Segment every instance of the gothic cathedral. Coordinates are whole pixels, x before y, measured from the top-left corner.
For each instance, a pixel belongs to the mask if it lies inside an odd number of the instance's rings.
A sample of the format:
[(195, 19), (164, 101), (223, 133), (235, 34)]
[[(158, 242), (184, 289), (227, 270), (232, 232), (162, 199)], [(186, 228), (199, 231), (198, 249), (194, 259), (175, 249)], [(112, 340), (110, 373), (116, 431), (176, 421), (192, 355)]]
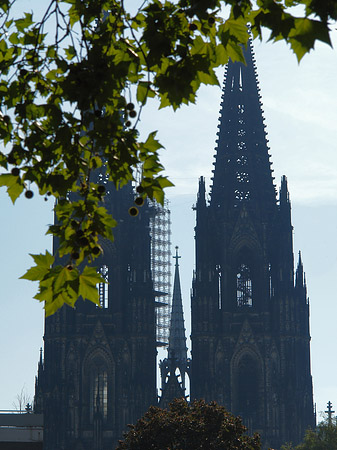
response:
[(196, 210), (195, 240), (196, 244), (196, 268), (193, 282), (192, 299), (192, 355), (191, 398), (204, 398), (208, 401), (215, 400), (236, 415), (240, 415), (250, 432), (257, 431), (261, 433), (264, 448), (277, 447), (286, 442), (298, 443), (309, 426), (314, 427), (312, 384), (310, 364), (309, 306), (302, 263), (300, 255), (295, 276), (294, 271), (293, 241), (290, 203), (286, 177), (282, 178), (281, 189), (277, 196), (272, 174), (253, 52), (249, 41), (245, 53), (246, 64), (228, 62), (221, 106), (220, 119), (210, 198), (206, 202), (204, 177), (200, 179)]
[(99, 287), (101, 308), (87, 301), (78, 301), (75, 310), (65, 306), (45, 321), (44, 350), (44, 361), (40, 358), (35, 397), (35, 412), (44, 412), (44, 450), (112, 450), (129, 424), (141, 417), (151, 404), (157, 403), (156, 386), (156, 360), (155, 301), (150, 266), (149, 208), (145, 205), (138, 217), (131, 217), (127, 209), (133, 205), (134, 194), (130, 185), (118, 191), (107, 186), (106, 205), (120, 225), (114, 229), (115, 242), (101, 242), (104, 252), (97, 264), (108, 283)]
[[(187, 357), (177, 248), (168, 355), (160, 364), (162, 379), (162, 396), (159, 404), (165, 408), (174, 396), (185, 396), (185, 376), (190, 377), (191, 399), (215, 400), (234, 414), (242, 417), (250, 432), (260, 432), (264, 448), (273, 447), (278, 449), (285, 442), (299, 443), (307, 427), (315, 427), (310, 362), (309, 306), (301, 256), (294, 272), (293, 237), (290, 203), (286, 176), (282, 178), (280, 192), (276, 192), (268, 148), (253, 52), (250, 40), (245, 51), (246, 64), (228, 62), (226, 73), (210, 197), (207, 201), (204, 177), (200, 179), (196, 210), (196, 263), (192, 293), (192, 363)], [(44, 412), (44, 450), (111, 450), (129, 423), (135, 423), (150, 406), (158, 403), (156, 391), (156, 336), (155, 295), (164, 294), (154, 287), (151, 265), (151, 239), (149, 231), (152, 208), (145, 204), (137, 217), (131, 217), (127, 210), (134, 202), (133, 188), (129, 185), (117, 192), (101, 174), (98, 182), (105, 183), (107, 192), (105, 205), (119, 224), (114, 230), (115, 242), (101, 242), (104, 252), (97, 263), (108, 284), (99, 285), (101, 309), (89, 302), (79, 301), (75, 310), (65, 306), (45, 322), (44, 359), (40, 358), (35, 397), (35, 412)]]

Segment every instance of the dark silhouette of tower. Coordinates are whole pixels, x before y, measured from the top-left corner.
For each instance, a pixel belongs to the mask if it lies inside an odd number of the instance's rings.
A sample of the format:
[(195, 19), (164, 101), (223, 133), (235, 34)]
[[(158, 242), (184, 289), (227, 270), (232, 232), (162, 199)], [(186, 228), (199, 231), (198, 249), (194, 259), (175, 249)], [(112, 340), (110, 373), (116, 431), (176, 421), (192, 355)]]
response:
[(159, 407), (166, 408), (174, 398), (186, 397), (186, 375), (189, 373), (190, 361), (187, 357), (187, 352), (185, 330), (179, 271), (178, 259), (181, 257), (178, 254), (178, 247), (176, 247), (176, 254), (173, 258), (176, 260), (175, 267), (174, 287), (173, 291), (172, 307), (169, 334), (168, 357), (160, 362), (160, 366), (162, 385), (162, 394), (159, 403)]
[[(119, 224), (114, 230), (115, 242), (103, 240), (100, 243), (104, 251), (95, 264), (108, 283), (99, 286), (101, 309), (89, 301), (78, 300), (75, 309), (65, 306), (45, 321), (44, 349), (44, 360), (40, 359), (36, 385), (35, 412), (44, 412), (44, 450), (111, 450), (127, 428), (127, 424), (136, 422), (151, 404), (156, 404), (156, 368), (155, 303), (150, 264), (149, 208), (144, 204), (138, 217), (131, 217), (127, 210), (133, 205), (134, 195), (132, 187), (128, 185), (117, 191), (110, 185), (106, 183), (105, 205)], [(105, 183), (104, 177), (99, 176), (100, 182)]]
[(244, 53), (247, 64), (229, 62), (226, 71), (210, 199), (206, 201), (204, 177), (200, 179), (196, 210), (196, 264), (192, 294), (192, 356), (191, 397), (217, 401), (235, 414), (241, 415), (250, 432), (257, 431), (261, 433), (264, 447), (272, 446), (278, 448), (285, 442), (298, 443), (309, 426), (314, 427), (314, 421), (310, 359), (309, 308), (302, 262), (300, 254), (294, 281), (293, 242), (290, 203), (286, 176), (282, 177), (281, 189), (278, 196), (274, 185), (253, 52), (250, 41)]

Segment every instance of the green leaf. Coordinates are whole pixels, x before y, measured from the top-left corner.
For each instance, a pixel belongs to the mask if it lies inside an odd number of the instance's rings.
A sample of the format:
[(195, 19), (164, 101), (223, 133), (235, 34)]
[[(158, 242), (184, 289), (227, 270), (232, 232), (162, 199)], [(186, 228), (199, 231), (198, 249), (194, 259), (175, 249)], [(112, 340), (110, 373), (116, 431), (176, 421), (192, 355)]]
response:
[(193, 45), (191, 51), (192, 54), (206, 54), (206, 47), (207, 47), (206, 43), (201, 36), (197, 36), (193, 41)]
[(75, 46), (69, 46), (69, 47), (65, 49), (65, 52), (68, 60), (72, 60), (76, 55), (76, 51), (74, 47)]
[(155, 180), (162, 189), (170, 187), (174, 187), (174, 185), (167, 177), (161, 176), (157, 176)]
[(47, 250), (45, 254), (30, 254), (30, 255), (34, 260), (34, 262), (38, 265), (42, 267), (48, 268), (52, 266), (54, 263), (55, 259), (53, 255), (51, 255)]
[(97, 286), (98, 283), (104, 283), (105, 281), (101, 275), (93, 268), (88, 266), (84, 268), (82, 273), (79, 277), (79, 295), (84, 299), (89, 300), (98, 305), (99, 305), (99, 298)]
[(62, 268), (58, 275), (55, 279), (54, 286), (55, 291), (58, 292), (63, 291), (66, 286), (68, 282), (73, 281), (79, 276), (78, 270), (74, 268), (70, 265)]
[(28, 269), (26, 273), (20, 277), (20, 279), (24, 279), (32, 281), (38, 281), (42, 280), (47, 273), (48, 271), (49, 270), (45, 268), (40, 266), (35, 266)]
[(289, 33), (289, 40), (292, 48), (297, 57), (298, 61), (300, 61), (304, 55), (314, 48), (315, 41), (320, 40), (326, 43), (331, 46), (332, 45), (327, 27), (322, 23), (316, 20), (305, 18), (295, 19), (295, 29)]
[[(62, 296), (63, 295), (58, 295), (53, 301), (47, 302), (46, 302), (44, 307), (45, 311), (45, 316), (48, 317), (52, 315), (61, 308), (64, 304), (64, 300)], [(34, 298), (38, 299), (36, 295)]]
[(43, 280), (46, 275), (50, 270), (51, 267), (54, 262), (54, 258), (47, 250), (45, 254), (29, 254), (33, 258), (36, 265), (27, 270), (25, 274), (20, 277), (20, 279), (25, 279), (35, 281)]
[(32, 16), (33, 15), (29, 13), (25, 13), (25, 16), (26, 17), (15, 20), (16, 27), (18, 31), (23, 32), (24, 32), (26, 28), (30, 27), (33, 23)]
[(245, 18), (240, 17), (235, 19), (233, 18), (227, 19), (225, 23), (225, 30), (228, 30), (230, 34), (236, 38), (238, 43), (245, 44), (247, 43), (249, 37), (247, 25)]
[(163, 205), (164, 203), (164, 197), (165, 199), (164, 192), (161, 190), (153, 190), (152, 196), (159, 204)]
[(224, 65), (228, 63), (228, 54), (225, 48), (222, 44), (218, 44), (216, 48), (216, 65)]
[(244, 63), (245, 63), (245, 61), (243, 53), (241, 46), (238, 45), (231, 42), (230, 41), (226, 47), (226, 50), (230, 59), (234, 62), (237, 61)]
[(19, 43), (20, 41), (18, 37), (18, 33), (12, 33), (9, 38), (9, 41), (14, 45), (20, 44)]
[(157, 139), (155, 139), (157, 132), (158, 131), (154, 131), (149, 134), (147, 139), (145, 143), (144, 144), (145, 147), (147, 152), (155, 153), (155, 152), (163, 147)]
[(40, 301), (40, 302), (44, 302), (48, 303), (53, 301), (53, 290), (52, 286), (46, 287), (42, 287), (40, 282), (40, 291), (33, 297), (36, 299)]
[(138, 84), (137, 91), (137, 101), (143, 104), (144, 105), (145, 104), (148, 97), (155, 97), (156, 93), (155, 92), (151, 87), (153, 83), (142, 81), (141, 80)]
[(0, 177), (0, 186), (7, 186), (7, 192), (13, 203), (14, 204), (16, 200), (24, 190), (24, 186), (22, 181), (19, 176), (15, 176), (10, 174), (1, 174)]
[(206, 84), (213, 85), (218, 85), (219, 87), (219, 82), (217, 77), (214, 71), (211, 71), (208, 73), (198, 71), (197, 74), (200, 82), (206, 85)]

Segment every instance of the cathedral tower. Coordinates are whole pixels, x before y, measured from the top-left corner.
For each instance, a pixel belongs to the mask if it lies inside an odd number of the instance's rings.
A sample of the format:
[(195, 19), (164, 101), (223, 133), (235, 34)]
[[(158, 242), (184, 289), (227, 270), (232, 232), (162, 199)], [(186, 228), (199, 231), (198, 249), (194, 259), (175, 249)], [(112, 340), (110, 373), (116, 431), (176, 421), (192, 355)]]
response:
[(310, 362), (309, 308), (301, 256), (294, 277), (293, 244), (290, 203), (286, 177), (282, 178), (281, 188), (278, 196), (274, 184), (253, 53), (250, 40), (244, 53), (247, 64), (229, 62), (226, 71), (220, 115), (220, 119), (210, 198), (206, 201), (204, 177), (200, 179), (196, 210), (196, 264), (192, 293), (192, 358), (191, 397), (215, 400), (242, 417), (250, 432), (260, 431), (264, 445), (279, 448), (282, 443), (289, 442), (298, 443), (309, 426), (314, 427), (312, 385)]
[[(96, 263), (108, 284), (99, 285), (101, 309), (87, 301), (78, 300), (75, 310), (65, 306), (45, 321), (44, 349), (44, 361), (40, 360), (36, 388), (35, 411), (44, 413), (44, 450), (111, 450), (127, 428), (127, 424), (136, 422), (151, 404), (156, 404), (156, 368), (155, 301), (150, 266), (149, 208), (144, 204), (138, 217), (131, 217), (128, 213), (128, 208), (133, 205), (134, 197), (132, 187), (128, 185), (118, 191), (106, 183), (105, 205), (119, 224), (114, 230), (115, 242), (102, 240), (101, 245), (104, 251)], [(100, 176), (98, 181), (104, 183), (104, 177)]]

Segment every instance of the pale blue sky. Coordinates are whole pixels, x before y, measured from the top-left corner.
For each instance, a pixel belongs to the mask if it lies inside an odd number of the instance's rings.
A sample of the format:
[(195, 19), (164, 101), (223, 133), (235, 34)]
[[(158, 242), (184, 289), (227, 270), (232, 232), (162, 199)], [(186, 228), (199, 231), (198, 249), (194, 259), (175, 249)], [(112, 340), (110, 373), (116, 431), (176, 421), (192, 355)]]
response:
[[(337, 212), (337, 66), (336, 51), (321, 43), (298, 65), (295, 57), (282, 43), (268, 44), (255, 41), (254, 45), (263, 103), (276, 183), (279, 185), (281, 175), (287, 174), (293, 213), (295, 262), (300, 248), (307, 277), (311, 308), (312, 366), (315, 399), (318, 411), (326, 410), (326, 403), (329, 399), (337, 408), (337, 362), (335, 356), (335, 338), (337, 326), (337, 297), (333, 282), (337, 276), (337, 254), (336, 250)], [(0, 409), (9, 409), (24, 385), (32, 396), (34, 391), (34, 379), (43, 333), (43, 308), (32, 298), (36, 289), (36, 285), (18, 279), (32, 263), (28, 253), (37, 253), (51, 248), (50, 239), (44, 236), (47, 224), (52, 221), (52, 202), (35, 197), (31, 200), (20, 199), (13, 208), (3, 187), (0, 191), (1, 224), (0, 229), (1, 272), (0, 297), (2, 306), (0, 320), (0, 359), (3, 367), (0, 373)], [(172, 245), (179, 245), (182, 257), (180, 261), (181, 279), (187, 329), (189, 334), (189, 300), (194, 259), (194, 215), (192, 207), (196, 197), (198, 177), (202, 175), (209, 181), (213, 159), (221, 92), (218, 87), (202, 88), (197, 106), (184, 107), (175, 114), (167, 110), (157, 112), (152, 105), (142, 116), (141, 126), (144, 133), (157, 129), (159, 138), (166, 148), (163, 152), (163, 162), (176, 187), (168, 190), (172, 213)], [(43, 0), (26, 1), (20, 0), (18, 4), (22, 10), (37, 9), (44, 4)], [(335, 30), (333, 38), (337, 47), (337, 34)]]

